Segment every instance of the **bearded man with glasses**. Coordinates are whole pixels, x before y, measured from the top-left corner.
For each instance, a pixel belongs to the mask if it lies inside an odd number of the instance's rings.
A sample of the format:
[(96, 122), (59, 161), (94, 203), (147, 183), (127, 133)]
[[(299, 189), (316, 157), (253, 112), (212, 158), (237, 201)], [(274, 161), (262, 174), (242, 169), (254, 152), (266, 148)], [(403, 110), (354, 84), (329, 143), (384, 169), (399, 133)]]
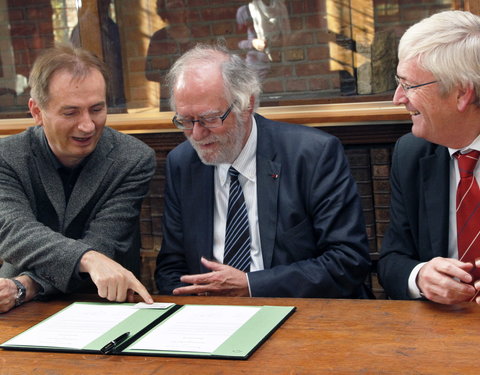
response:
[(390, 225), (383, 240), (379, 263), (379, 276), (387, 295), (395, 299), (425, 299), (444, 304), (454, 304), (467, 301), (479, 302), (480, 278), (480, 194), (477, 181), (480, 177), (480, 169), (476, 163), (480, 154), (480, 17), (464, 11), (445, 11), (424, 19), (407, 30), (400, 40), (398, 55), (399, 59), (396, 78), (398, 84), (393, 100), (396, 105), (404, 105), (411, 115), (413, 131), (398, 140), (392, 157)]
[(198, 45), (177, 60), (167, 77), (171, 93), (171, 108), (176, 112), (173, 123), (184, 132), (187, 140), (169, 153), (167, 160), (163, 243), (157, 259), (156, 280), (159, 291), (164, 294), (300, 297), (365, 298), (371, 295), (364, 284), (370, 268), (367, 239), (360, 200), (339, 140), (317, 129), (271, 121), (255, 113), (261, 89), (258, 77), (246, 64), (243, 59), (220, 46)]

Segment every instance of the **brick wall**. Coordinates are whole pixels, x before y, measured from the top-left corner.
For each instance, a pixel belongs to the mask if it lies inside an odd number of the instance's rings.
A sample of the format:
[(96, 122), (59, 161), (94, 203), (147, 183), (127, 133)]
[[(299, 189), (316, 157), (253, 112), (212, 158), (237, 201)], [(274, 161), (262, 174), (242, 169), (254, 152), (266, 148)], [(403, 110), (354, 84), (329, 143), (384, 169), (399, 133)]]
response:
[[(31, 67), (35, 59), (42, 50), (53, 45), (53, 36), (52, 9), (50, 0), (8, 0), (8, 17), (4, 17), (9, 20), (11, 45), (13, 50), (15, 65), (14, 73), (28, 78)], [(8, 92), (0, 96), (0, 110), (4, 111), (7, 108), (14, 110), (26, 110), (29, 96), (27, 92), (18, 96), (12, 92)]]

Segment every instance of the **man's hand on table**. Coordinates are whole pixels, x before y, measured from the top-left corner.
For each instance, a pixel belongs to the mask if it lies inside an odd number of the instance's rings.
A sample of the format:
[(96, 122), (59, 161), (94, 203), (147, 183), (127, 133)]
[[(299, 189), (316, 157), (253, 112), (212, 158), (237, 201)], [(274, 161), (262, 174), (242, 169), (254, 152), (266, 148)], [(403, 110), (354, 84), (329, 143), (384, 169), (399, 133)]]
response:
[(134, 302), (134, 292), (138, 293), (146, 303), (153, 303), (153, 299), (147, 290), (135, 276), (128, 270), (113, 260), (102, 254), (96, 251), (87, 251), (80, 260), (80, 272), (84, 272), (89, 273), (92, 280), (97, 287), (99, 296), (110, 301), (122, 302), (126, 301), (130, 302)]
[(212, 271), (203, 274), (191, 275), (183, 275), (180, 280), (185, 283), (192, 284), (188, 286), (178, 288), (173, 291), (173, 295), (189, 295), (193, 294), (200, 295), (223, 296), (249, 296), (249, 291), (246, 273), (230, 266), (207, 260), (202, 257), (201, 261), (204, 266)]
[[(6, 278), (0, 278), (0, 313), (4, 313), (7, 312), (15, 307), (18, 290), (16, 285), (12, 279)], [(24, 298), (23, 303), (27, 302), (33, 299), (38, 293), (39, 286), (36, 282), (32, 280), (29, 276), (25, 275), (22, 275), (15, 277), (26, 289), (26, 293)]]
[[(417, 276), (417, 285), (424, 296), (428, 299), (435, 302), (445, 304), (453, 304), (470, 301), (475, 296), (476, 290), (474, 286), (470, 285), (472, 281), (472, 277), (469, 272), (472, 270), (474, 264), (462, 262), (456, 259), (436, 257), (425, 264), (420, 270)], [(478, 288), (480, 288), (479, 282)]]

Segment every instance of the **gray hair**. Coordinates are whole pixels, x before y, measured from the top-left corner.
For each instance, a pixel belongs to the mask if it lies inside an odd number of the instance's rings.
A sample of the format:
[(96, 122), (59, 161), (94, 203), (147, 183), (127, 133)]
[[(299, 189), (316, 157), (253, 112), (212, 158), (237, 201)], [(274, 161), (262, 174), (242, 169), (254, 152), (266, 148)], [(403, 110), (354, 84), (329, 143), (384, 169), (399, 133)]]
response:
[(262, 90), (260, 81), (256, 72), (247, 65), (244, 59), (237, 55), (232, 53), (223, 45), (219, 43), (215, 45), (202, 44), (200, 43), (185, 53), (174, 63), (166, 77), (166, 82), (170, 91), (170, 103), (171, 109), (175, 111), (175, 98), (173, 94), (174, 88), (180, 77), (188, 68), (202, 63), (217, 64), (221, 72), (223, 78), (224, 92), (227, 101), (234, 104), (232, 111), (238, 116), (250, 107), (250, 98), (254, 96), (254, 111), (258, 108), (260, 95)]
[(444, 11), (426, 18), (409, 28), (402, 37), (399, 44), (398, 60), (407, 60), (413, 58), (418, 58), (418, 63), (421, 68), (432, 73), (439, 83), (442, 95), (448, 93), (457, 85), (464, 88), (473, 85), (477, 98), (477, 105), (480, 92), (480, 17), (465, 11)]

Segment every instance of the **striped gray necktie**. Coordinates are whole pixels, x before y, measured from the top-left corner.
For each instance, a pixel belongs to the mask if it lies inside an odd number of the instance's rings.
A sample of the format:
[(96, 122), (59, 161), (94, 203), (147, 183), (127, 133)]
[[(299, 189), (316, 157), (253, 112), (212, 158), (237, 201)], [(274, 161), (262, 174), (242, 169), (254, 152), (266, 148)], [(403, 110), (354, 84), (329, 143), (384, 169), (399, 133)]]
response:
[(242, 271), (249, 271), (251, 261), (250, 250), (250, 245), (251, 241), (250, 236), (247, 210), (241, 186), (238, 179), (239, 172), (232, 167), (229, 168), (230, 181), (230, 188), (227, 217), (226, 228), (224, 256), (224, 263)]

